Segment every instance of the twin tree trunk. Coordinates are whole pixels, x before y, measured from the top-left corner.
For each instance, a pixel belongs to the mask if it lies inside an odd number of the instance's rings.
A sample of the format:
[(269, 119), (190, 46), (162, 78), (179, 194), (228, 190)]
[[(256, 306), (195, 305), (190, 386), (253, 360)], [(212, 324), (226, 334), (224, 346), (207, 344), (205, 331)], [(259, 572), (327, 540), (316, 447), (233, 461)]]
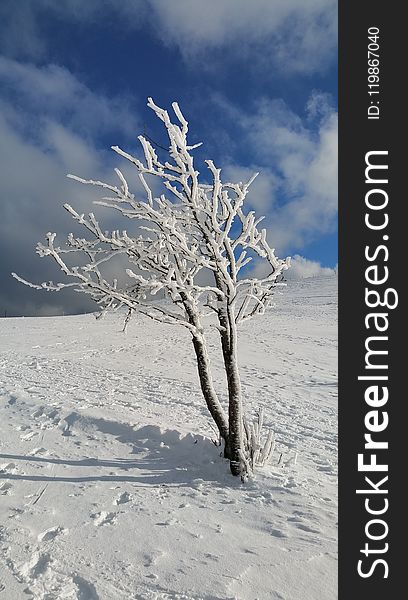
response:
[(229, 431), (230, 467), (231, 473), (236, 476), (241, 474), (241, 453), (243, 450), (243, 422), (242, 399), (241, 385), (238, 367), (237, 356), (237, 334), (234, 316), (231, 312), (229, 320), (229, 348), (223, 348), (224, 364), (227, 376), (228, 394)]
[(237, 359), (237, 335), (235, 322), (230, 318), (228, 330), (224, 329), (221, 333), (221, 342), (228, 389), (228, 422), (214, 388), (209, 357), (204, 336), (200, 335), (193, 335), (193, 344), (196, 354), (198, 371), (201, 389), (210, 413), (216, 424), (221, 437), (224, 441), (224, 457), (229, 459), (231, 473), (236, 476), (241, 475), (241, 452), (243, 448), (243, 428), (242, 397), (240, 380)]
[(197, 361), (197, 365), (201, 389), (209, 411), (218, 429), (220, 436), (224, 442), (224, 457), (229, 459), (231, 473), (236, 476), (241, 475), (241, 452), (243, 448), (243, 421), (241, 388), (237, 358), (237, 331), (234, 312), (233, 308), (228, 304), (223, 311), (218, 311), (219, 327), (224, 366), (227, 378), (228, 394), (228, 421), (214, 388), (209, 357), (205, 339), (199, 317), (189, 302), (185, 293), (181, 291), (180, 295), (190, 323), (194, 326), (197, 333), (193, 334), (192, 339)]

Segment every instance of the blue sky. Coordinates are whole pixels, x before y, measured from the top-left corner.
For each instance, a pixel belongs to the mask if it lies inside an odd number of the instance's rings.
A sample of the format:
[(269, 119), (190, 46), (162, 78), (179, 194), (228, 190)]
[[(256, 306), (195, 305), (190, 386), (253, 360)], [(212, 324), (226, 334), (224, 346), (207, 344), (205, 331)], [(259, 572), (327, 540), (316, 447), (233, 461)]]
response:
[(52, 265), (36, 256), (33, 248), (49, 229), (64, 234), (73, 228), (62, 206), (66, 201), (85, 211), (91, 210), (92, 193), (64, 177), (67, 172), (94, 178), (112, 179), (119, 158), (109, 149), (112, 144), (137, 153), (137, 135), (145, 132), (159, 143), (165, 143), (164, 132), (145, 103), (148, 96), (167, 109), (175, 99), (189, 121), (192, 142), (204, 142), (197, 155), (198, 166), (204, 158), (212, 158), (228, 179), (243, 180), (254, 171), (260, 171), (248, 201), (259, 214), (265, 214), (269, 235), (280, 256), (297, 255), (297, 274), (326, 274), (337, 262), (337, 3), (331, 0), (125, 0), (19, 0), (3, 0), (0, 6), (0, 191), (4, 214), (0, 224), (0, 314), (50, 314), (85, 310), (88, 304), (82, 295), (35, 293), (9, 278), (12, 270), (33, 280), (59, 279)]

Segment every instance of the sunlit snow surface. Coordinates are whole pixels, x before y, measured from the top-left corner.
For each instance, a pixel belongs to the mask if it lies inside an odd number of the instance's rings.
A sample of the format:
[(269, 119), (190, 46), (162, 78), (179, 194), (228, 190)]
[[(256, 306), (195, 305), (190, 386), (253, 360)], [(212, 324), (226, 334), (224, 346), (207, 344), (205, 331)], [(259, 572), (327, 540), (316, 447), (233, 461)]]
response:
[[(293, 282), (275, 295), (275, 307), (262, 317), (241, 326), (240, 364), (246, 408), (250, 416), (264, 406), (266, 423), (276, 431), (277, 447), (272, 464), (259, 471), (254, 481), (244, 484), (232, 477), (211, 438), (215, 437), (199, 390), (189, 334), (184, 330), (137, 317), (130, 322), (126, 336), (121, 332), (123, 321), (118, 313), (97, 322), (92, 315), (45, 318), (0, 318), (0, 598), (56, 600), (229, 600), (329, 600), (337, 598), (337, 372), (337, 279), (324, 278)], [(217, 332), (212, 333), (211, 345), (216, 385), (223, 399), (224, 381), (219, 358)]]

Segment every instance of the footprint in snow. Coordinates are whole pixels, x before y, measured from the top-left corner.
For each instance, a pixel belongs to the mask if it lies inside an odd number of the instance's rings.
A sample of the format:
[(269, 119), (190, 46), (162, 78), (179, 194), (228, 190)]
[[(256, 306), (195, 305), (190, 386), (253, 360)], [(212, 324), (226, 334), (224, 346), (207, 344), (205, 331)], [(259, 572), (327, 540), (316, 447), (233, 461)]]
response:
[(2, 482), (0, 485), (0, 495), (4, 495), (9, 494), (12, 487), (12, 484), (8, 482)]
[(26, 581), (37, 577), (46, 570), (49, 562), (49, 554), (42, 554), (39, 552), (35, 552), (27, 562), (23, 563), (19, 569), (20, 574)]
[(42, 447), (37, 447), (39, 448), (35, 448), (28, 453), (30, 456), (43, 455), (47, 455), (49, 454), (47, 450), (46, 449)]
[(26, 424), (23, 424), (16, 427), (17, 432), (18, 431), (24, 431), (28, 429), (32, 429), (31, 428), (30, 426)]
[(58, 422), (57, 426), (61, 431), (63, 436), (69, 436), (71, 435), (69, 423), (64, 419), (62, 419)]
[(302, 522), (302, 517), (298, 516), (294, 516), (292, 517), (288, 517), (287, 520), (289, 522), (293, 522), (297, 523), (298, 522)]
[[(13, 394), (8, 394), (3, 398), (7, 399), (6, 407), (7, 406), (11, 406), (15, 405), (18, 399), (18, 396)], [(8, 400), (7, 398), (8, 395)]]
[(31, 416), (34, 418), (38, 418), (44, 416), (44, 408), (43, 406), (39, 406), (32, 414)]
[(166, 555), (166, 552), (162, 550), (157, 550), (145, 555), (144, 558), (144, 567), (148, 568), (155, 564)]
[(128, 502), (132, 499), (131, 498), (130, 494), (126, 491), (122, 493), (113, 501), (114, 506), (115, 505), (120, 505)]
[(169, 526), (178, 524), (182, 523), (180, 521), (174, 518), (172, 518), (164, 522), (160, 522), (156, 523), (156, 525), (161, 526)]
[(31, 557), (28, 561), (16, 568), (16, 574), (19, 580), (28, 584), (26, 591), (31, 597), (41, 599), (50, 598), (71, 598), (87, 600), (99, 600), (99, 597), (93, 584), (85, 580), (77, 574), (69, 575), (64, 574), (62, 565), (48, 555), (37, 551)]
[(15, 473), (17, 470), (15, 463), (11, 462), (7, 463), (4, 463), (0, 465), (0, 473)]
[(101, 512), (94, 514), (96, 515), (91, 515), (94, 520), (94, 525), (96, 526), (100, 526), (110, 524), (114, 524), (116, 520), (116, 516), (115, 513), (105, 511), (101, 511)]
[(320, 530), (316, 529), (302, 523), (297, 523), (296, 526), (297, 528), (309, 533), (318, 534), (320, 533)]
[(287, 533), (279, 529), (271, 529), (270, 532), (271, 535), (275, 537), (282, 538), (286, 538), (288, 537)]
[(38, 542), (43, 542), (50, 541), (56, 538), (59, 534), (68, 532), (67, 531), (67, 530), (60, 526), (54, 526), (40, 533), (37, 537)]
[(21, 436), (20, 437), (21, 440), (24, 441), (28, 441), (30, 440), (37, 435), (38, 435), (38, 432), (32, 431), (28, 433)]

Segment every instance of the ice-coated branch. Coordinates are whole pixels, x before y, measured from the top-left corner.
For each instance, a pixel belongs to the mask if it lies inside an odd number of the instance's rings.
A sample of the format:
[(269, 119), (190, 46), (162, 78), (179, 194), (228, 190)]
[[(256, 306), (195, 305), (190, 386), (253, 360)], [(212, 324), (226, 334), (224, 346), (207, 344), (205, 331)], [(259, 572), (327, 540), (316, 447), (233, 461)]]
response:
[[(167, 111), (157, 106), (150, 97), (147, 104), (165, 125), (169, 143), (169, 160), (161, 160), (150, 142), (139, 135), (144, 157), (142, 161), (116, 146), (112, 149), (136, 168), (146, 198), (139, 198), (131, 192), (129, 185), (121, 170), (115, 169), (119, 185), (72, 175), (67, 176), (83, 184), (96, 186), (110, 193), (95, 203), (113, 209), (126, 217), (141, 222), (131, 235), (126, 231), (104, 231), (92, 212), (87, 216), (80, 214), (68, 204), (63, 205), (75, 221), (86, 229), (91, 239), (76, 238), (71, 233), (64, 248), (54, 246), (55, 234), (47, 234), (45, 245), (39, 244), (37, 250), (39, 256), (51, 256), (66, 276), (76, 281), (78, 291), (89, 293), (102, 307), (127, 306), (129, 310), (146, 310), (142, 301), (163, 290), (183, 311), (183, 317), (168, 313), (164, 321), (178, 323), (183, 320), (191, 326), (187, 308), (193, 307), (203, 317), (201, 298), (211, 292), (217, 302), (210, 307), (223, 321), (224, 305), (235, 306), (237, 324), (264, 312), (282, 273), (289, 265), (289, 260), (279, 260), (268, 243), (265, 229), (257, 229), (262, 218), (256, 218), (253, 211), (245, 212), (243, 208), (248, 190), (258, 172), (245, 183), (222, 182), (220, 169), (210, 160), (205, 161), (213, 182), (200, 185), (191, 152), (200, 144), (190, 145), (187, 140), (188, 123), (176, 102), (172, 106), (179, 124), (173, 123)], [(103, 267), (114, 257), (122, 254), (131, 268), (125, 268), (126, 275), (137, 282), (138, 296), (134, 286), (120, 286), (116, 283), (109, 283), (103, 275)], [(263, 278), (252, 278), (247, 265), (257, 257), (269, 263), (269, 273)], [(169, 200), (164, 193), (156, 198), (146, 179), (146, 175), (154, 176), (164, 183), (164, 187), (171, 195)], [(62, 256), (79, 253), (87, 257), (87, 262), (83, 267), (69, 266)], [(56, 291), (76, 283), (49, 283), (39, 284), (40, 289)], [(164, 314), (156, 308), (149, 308), (149, 316), (164, 320)], [(180, 302), (182, 292), (184, 300)]]

